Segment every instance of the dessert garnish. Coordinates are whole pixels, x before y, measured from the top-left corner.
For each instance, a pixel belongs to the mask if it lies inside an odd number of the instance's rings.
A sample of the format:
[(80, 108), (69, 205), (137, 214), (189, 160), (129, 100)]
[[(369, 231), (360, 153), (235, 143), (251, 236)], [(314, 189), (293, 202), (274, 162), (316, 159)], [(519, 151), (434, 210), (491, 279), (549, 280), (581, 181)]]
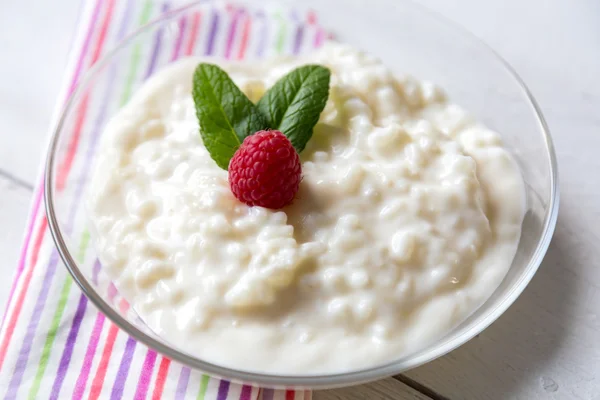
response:
[(301, 178), (301, 165), (298, 155), (305, 147), (310, 138), (328, 99), (330, 75), (329, 69), (319, 65), (307, 65), (296, 68), (276, 82), (263, 96), (256, 105), (240, 90), (224, 70), (213, 64), (200, 63), (194, 72), (192, 93), (203, 142), (211, 157), (219, 167), (229, 171), (229, 181), (232, 192), (239, 200), (251, 206), (260, 206), (272, 209), (279, 209), (291, 203), (296, 195)]

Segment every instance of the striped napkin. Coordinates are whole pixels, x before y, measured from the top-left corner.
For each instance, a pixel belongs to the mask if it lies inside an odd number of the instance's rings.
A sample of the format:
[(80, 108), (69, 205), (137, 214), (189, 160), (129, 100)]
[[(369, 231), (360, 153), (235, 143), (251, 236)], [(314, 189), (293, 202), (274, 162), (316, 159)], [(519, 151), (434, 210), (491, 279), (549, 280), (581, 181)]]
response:
[[(43, 205), (41, 182), (35, 193), (21, 255), (0, 330), (0, 396), (5, 399), (71, 398), (76, 399), (241, 399), (288, 400), (311, 399), (310, 391), (272, 390), (240, 385), (209, 377), (171, 361), (134, 340), (104, 317), (76, 287), (62, 264), (49, 233)], [(312, 13), (296, 13), (286, 9), (246, 10), (222, 3), (209, 3), (200, 10), (178, 20), (177, 33), (172, 41), (157, 34), (147, 57), (134, 52), (130, 65), (124, 66), (128, 76), (143, 80), (152, 73), (158, 57), (169, 57), (173, 60), (186, 55), (219, 55), (229, 59), (260, 58), (275, 54), (292, 54), (319, 46), (324, 40), (324, 30), (318, 26)], [(62, 104), (87, 70), (130, 32), (168, 10), (181, 5), (159, 0), (89, 0), (84, 5), (61, 100)], [(62, 179), (72, 179), (68, 175), (87, 174), (90, 148), (96, 140), (80, 140), (75, 133), (62, 163)], [(109, 113), (102, 107), (90, 106), (77, 122), (81, 124), (99, 124)], [(125, 91), (113, 95), (125, 99), (130, 95), (127, 82), (113, 85), (109, 79), (106, 91)], [(80, 258), (84, 259), (88, 240), (82, 239)], [(80, 201), (74, 200), (72, 215), (78, 214)]]

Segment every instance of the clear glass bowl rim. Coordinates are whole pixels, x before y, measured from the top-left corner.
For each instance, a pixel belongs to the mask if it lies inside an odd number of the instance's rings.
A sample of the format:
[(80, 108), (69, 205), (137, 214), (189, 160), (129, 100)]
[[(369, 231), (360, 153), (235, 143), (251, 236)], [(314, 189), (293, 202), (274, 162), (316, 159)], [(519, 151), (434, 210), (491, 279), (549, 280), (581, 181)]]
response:
[(554, 148), (548, 127), (539, 106), (524, 82), (512, 67), (486, 43), (462, 27), (431, 10), (410, 0), (402, 0), (405, 4), (433, 17), (443, 24), (476, 42), (501, 64), (515, 80), (529, 102), (543, 135), (550, 163), (550, 197), (543, 223), (543, 232), (535, 251), (519, 280), (493, 310), (487, 316), (472, 324), (470, 329), (441, 345), (434, 343), (415, 354), (381, 365), (361, 370), (340, 373), (305, 375), (279, 375), (251, 372), (224, 367), (191, 356), (177, 350), (142, 332), (108, 305), (88, 281), (69, 251), (64, 239), (54, 207), (53, 169), (62, 128), (68, 112), (81, 96), (84, 89), (112, 58), (114, 54), (133, 41), (140, 35), (204, 3), (208, 3), (212, 0), (200, 0), (178, 8), (168, 11), (131, 33), (86, 72), (83, 78), (64, 104), (49, 144), (45, 168), (44, 183), (45, 208), (50, 231), (60, 256), (72, 277), (89, 300), (108, 318), (121, 329), (138, 341), (173, 360), (211, 375), (245, 383), (250, 383), (267, 387), (287, 387), (332, 388), (362, 383), (397, 374), (433, 360), (451, 351), (465, 343), (485, 329), (505, 312), (524, 290), (538, 269), (549, 246), (557, 221), (559, 202), (558, 179), (558, 167)]

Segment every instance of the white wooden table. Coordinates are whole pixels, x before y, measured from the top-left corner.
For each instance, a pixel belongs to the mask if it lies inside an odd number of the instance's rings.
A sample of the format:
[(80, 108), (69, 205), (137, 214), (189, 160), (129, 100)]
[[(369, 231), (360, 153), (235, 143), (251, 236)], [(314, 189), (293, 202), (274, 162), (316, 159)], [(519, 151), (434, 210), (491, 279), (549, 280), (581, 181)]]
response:
[[(555, 236), (542, 267), (522, 296), (500, 319), (478, 337), (445, 357), (400, 376), (356, 388), (317, 392), (315, 399), (571, 399), (600, 400), (600, 204), (600, 0), (531, 0), (418, 0), (465, 26), (490, 44), (511, 63), (527, 83), (543, 109), (553, 135), (558, 155), (561, 185), (561, 209)], [(5, 0), (0, 5), (0, 172), (0, 252), (4, 260), (0, 267), (0, 309), (4, 307), (11, 275), (16, 263), (30, 199), (45, 145), (47, 128), (57, 94), (77, 16), (80, 0), (32, 1)]]

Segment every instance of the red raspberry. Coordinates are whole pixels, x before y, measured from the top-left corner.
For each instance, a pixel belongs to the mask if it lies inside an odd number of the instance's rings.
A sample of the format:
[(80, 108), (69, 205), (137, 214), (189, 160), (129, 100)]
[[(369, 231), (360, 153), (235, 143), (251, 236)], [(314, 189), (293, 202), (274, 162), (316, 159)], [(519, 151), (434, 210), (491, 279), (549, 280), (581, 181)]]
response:
[(231, 189), (237, 199), (250, 206), (259, 206), (274, 209), (279, 209), (291, 203), (297, 193), (301, 177), (301, 165), (298, 154), (287, 137), (279, 131), (259, 131), (253, 135), (246, 137), (241, 145), (232, 158), (229, 165), (229, 181)]

